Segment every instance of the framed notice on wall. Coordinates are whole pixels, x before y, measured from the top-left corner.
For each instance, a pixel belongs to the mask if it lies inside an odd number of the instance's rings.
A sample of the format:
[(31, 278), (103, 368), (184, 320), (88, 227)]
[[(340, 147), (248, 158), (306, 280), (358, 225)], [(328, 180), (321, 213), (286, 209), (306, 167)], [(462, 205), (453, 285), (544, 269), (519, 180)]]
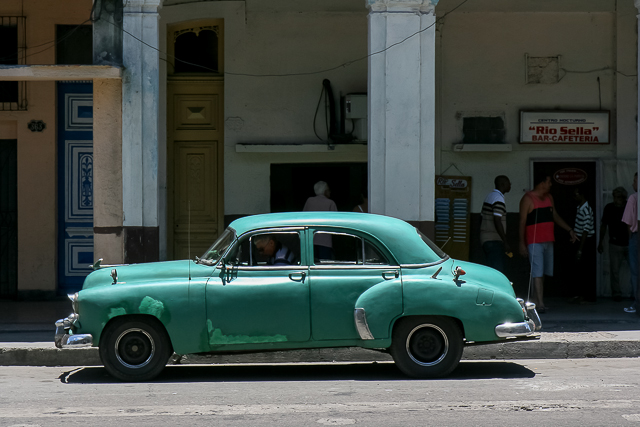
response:
[(471, 189), (472, 178), (468, 176), (435, 176), (435, 243), (445, 251), (450, 257), (460, 260), (469, 260), (470, 205)]
[(576, 145), (605, 144), (610, 144), (610, 111), (555, 111), (551, 112), (537, 111), (521, 111), (520, 134), (520, 144), (572, 144)]

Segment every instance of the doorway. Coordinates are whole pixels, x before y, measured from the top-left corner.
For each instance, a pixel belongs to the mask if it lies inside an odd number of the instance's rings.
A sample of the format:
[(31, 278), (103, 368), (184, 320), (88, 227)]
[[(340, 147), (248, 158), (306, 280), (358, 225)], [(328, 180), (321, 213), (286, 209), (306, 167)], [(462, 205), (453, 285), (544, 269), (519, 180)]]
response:
[[(601, 209), (598, 188), (598, 170), (596, 161), (546, 160), (548, 161), (533, 161), (533, 176), (539, 171), (549, 174), (552, 178), (551, 193), (553, 197), (557, 214), (570, 226), (574, 227), (577, 210), (576, 203), (573, 198), (573, 192), (577, 185), (584, 190), (589, 205), (593, 210), (596, 229), (596, 239)], [(575, 279), (575, 275), (571, 268), (576, 246), (570, 242), (568, 233), (555, 225), (554, 262), (554, 274), (553, 285), (545, 287), (545, 295), (559, 297), (570, 297), (572, 287), (564, 285)], [(593, 266), (594, 277), (598, 278), (596, 272), (597, 266)]]
[(75, 83), (59, 82), (58, 87), (58, 235), (58, 294), (68, 294), (81, 290), (85, 277), (93, 270), (89, 267), (93, 262), (93, 104), (93, 85), (89, 83)]
[(313, 187), (316, 182), (325, 181), (329, 186), (331, 193), (331, 198), (336, 203), (338, 211), (351, 211), (362, 202), (362, 196), (367, 196), (367, 163), (303, 163), (299, 164), (272, 164), (270, 171), (270, 196), (271, 201), (270, 212), (282, 212), (301, 211), (308, 197), (315, 196)]
[(224, 85), (223, 78), (223, 20), (204, 20), (182, 23), (170, 27), (168, 33), (169, 54), (167, 93), (167, 137), (168, 213), (167, 217), (168, 233), (168, 259), (184, 259), (201, 255), (215, 240), (224, 227), (223, 188), (223, 159), (224, 151), (223, 128)]
[(0, 298), (14, 298), (17, 294), (17, 254), (18, 250), (17, 237), (17, 140), (0, 140)]

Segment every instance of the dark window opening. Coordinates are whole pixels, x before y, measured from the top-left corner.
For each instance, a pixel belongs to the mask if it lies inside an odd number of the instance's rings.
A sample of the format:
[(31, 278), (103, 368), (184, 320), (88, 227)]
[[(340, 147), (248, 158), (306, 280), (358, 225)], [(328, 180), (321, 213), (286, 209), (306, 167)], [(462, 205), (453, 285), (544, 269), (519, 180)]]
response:
[(302, 211), (308, 197), (315, 196), (313, 185), (319, 181), (324, 181), (330, 186), (331, 198), (336, 204), (339, 211), (351, 211), (359, 204), (363, 202), (363, 196), (367, 197), (367, 163), (304, 163), (300, 164), (271, 164), (270, 185), (271, 212), (279, 212)]
[[(18, 52), (18, 26), (10, 20), (5, 24), (4, 19), (0, 28), (0, 40), (3, 40), (0, 44), (0, 64), (7, 65), (17, 65), (19, 57)], [(0, 102), (14, 103), (18, 101), (19, 96), (18, 83), (17, 81), (5, 81), (0, 83)]]
[(91, 25), (73, 26), (75, 25), (56, 25), (56, 63), (66, 65), (74, 64), (75, 65), (91, 65), (93, 62), (92, 48), (93, 50), (93, 30)]
[(177, 37), (175, 43), (175, 56), (174, 73), (216, 73), (219, 71), (218, 66), (218, 35), (213, 30), (202, 30), (197, 34), (194, 32), (185, 32)]
[(488, 144), (505, 143), (505, 132), (504, 121), (502, 117), (465, 117), (463, 120), (463, 143), (468, 144)]

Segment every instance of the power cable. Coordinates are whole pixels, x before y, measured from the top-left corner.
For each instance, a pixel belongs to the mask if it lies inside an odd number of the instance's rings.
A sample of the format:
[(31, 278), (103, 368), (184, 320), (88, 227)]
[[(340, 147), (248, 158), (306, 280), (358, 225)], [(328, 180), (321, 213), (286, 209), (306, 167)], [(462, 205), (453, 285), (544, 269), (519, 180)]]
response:
[[(249, 77), (281, 77), (304, 76), (323, 74), (342, 68), (345, 68), (355, 63), (376, 55), (383, 53), (392, 48), (431, 28), (435, 25), (443, 20), (447, 16), (455, 11), (470, 0), (463, 0), (462, 2), (439, 18), (436, 19), (431, 25), (419, 30), (399, 41), (390, 45), (383, 49), (366, 55), (356, 59), (348, 61), (336, 66), (321, 70), (308, 72), (275, 74), (259, 74), (231, 72), (225, 71), (225, 75)], [(194, 66), (217, 73), (218, 71), (199, 64), (188, 62), (162, 51), (140, 39), (126, 30), (122, 27), (106, 19), (101, 19), (119, 29), (141, 43), (155, 50), (159, 53), (173, 58), (182, 63)]]

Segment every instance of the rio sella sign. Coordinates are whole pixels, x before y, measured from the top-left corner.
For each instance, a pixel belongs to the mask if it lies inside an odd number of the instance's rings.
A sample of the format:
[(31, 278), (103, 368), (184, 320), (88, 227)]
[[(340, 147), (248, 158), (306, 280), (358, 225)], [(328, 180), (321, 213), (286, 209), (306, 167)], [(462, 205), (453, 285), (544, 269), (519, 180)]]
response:
[(520, 144), (609, 144), (610, 124), (610, 111), (521, 111), (520, 132)]

